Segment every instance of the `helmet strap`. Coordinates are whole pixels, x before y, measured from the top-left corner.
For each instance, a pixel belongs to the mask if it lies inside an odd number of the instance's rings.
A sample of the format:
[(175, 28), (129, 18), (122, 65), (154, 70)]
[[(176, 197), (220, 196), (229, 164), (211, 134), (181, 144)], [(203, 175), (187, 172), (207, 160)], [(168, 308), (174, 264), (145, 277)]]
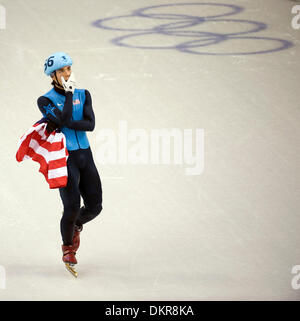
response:
[(55, 78), (54, 82), (54, 86), (58, 87), (59, 88), (63, 89), (63, 88), (60, 84), (57, 77), (56, 72), (55, 70), (54, 73), (54, 78)]

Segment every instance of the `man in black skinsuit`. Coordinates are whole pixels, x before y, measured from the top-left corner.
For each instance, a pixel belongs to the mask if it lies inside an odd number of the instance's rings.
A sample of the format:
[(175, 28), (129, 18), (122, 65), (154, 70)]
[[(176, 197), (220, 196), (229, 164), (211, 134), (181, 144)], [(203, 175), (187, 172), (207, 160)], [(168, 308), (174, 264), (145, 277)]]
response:
[[(66, 187), (58, 189), (63, 203), (63, 214), (60, 225), (63, 243), (62, 247), (63, 253), (63, 262), (73, 265), (77, 263), (75, 255), (80, 243), (79, 235), (83, 225), (96, 217), (102, 211), (102, 190), (101, 181), (96, 167), (93, 158), (90, 146), (85, 131), (94, 131), (95, 123), (95, 117), (92, 106), (92, 101), (91, 96), (88, 90), (75, 89), (76, 84), (71, 71), (72, 60), (67, 54), (59, 52), (52, 55), (46, 60), (45, 67), (45, 73), (51, 76), (53, 88), (46, 94), (38, 98), (37, 103), (40, 110), (48, 122), (47, 131), (51, 132), (55, 129), (59, 128), (66, 136), (66, 142), (69, 155), (67, 163), (68, 175), (68, 182)], [(83, 198), (84, 206), (80, 207), (80, 197)]]

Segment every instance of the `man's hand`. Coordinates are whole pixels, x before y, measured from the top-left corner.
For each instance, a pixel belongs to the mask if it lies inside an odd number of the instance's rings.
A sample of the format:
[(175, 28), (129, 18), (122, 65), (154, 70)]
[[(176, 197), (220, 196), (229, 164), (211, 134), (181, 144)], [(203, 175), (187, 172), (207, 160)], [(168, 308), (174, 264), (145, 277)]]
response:
[(47, 133), (49, 134), (51, 133), (59, 127), (53, 122), (49, 120), (48, 120), (46, 128)]
[(72, 92), (74, 95), (74, 91), (76, 87), (76, 82), (73, 72), (72, 72), (68, 80), (66, 82), (64, 78), (65, 77), (61, 77), (63, 87), (66, 93), (67, 92)]

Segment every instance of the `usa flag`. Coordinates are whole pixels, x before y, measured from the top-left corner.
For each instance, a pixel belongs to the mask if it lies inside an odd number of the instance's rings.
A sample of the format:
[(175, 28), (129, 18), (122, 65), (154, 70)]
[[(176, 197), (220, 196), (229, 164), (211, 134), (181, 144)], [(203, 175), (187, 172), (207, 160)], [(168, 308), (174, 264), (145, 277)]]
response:
[(16, 160), (20, 162), (26, 159), (32, 159), (40, 164), (39, 172), (41, 172), (44, 176), (49, 185), (50, 189), (65, 187), (67, 184), (68, 177), (67, 166), (67, 160), (69, 155), (66, 146), (66, 142), (65, 135), (61, 132), (54, 131), (49, 134), (46, 130), (47, 122), (44, 121), (35, 123), (24, 135), (21, 136), (18, 145), (18, 149), (16, 155)]

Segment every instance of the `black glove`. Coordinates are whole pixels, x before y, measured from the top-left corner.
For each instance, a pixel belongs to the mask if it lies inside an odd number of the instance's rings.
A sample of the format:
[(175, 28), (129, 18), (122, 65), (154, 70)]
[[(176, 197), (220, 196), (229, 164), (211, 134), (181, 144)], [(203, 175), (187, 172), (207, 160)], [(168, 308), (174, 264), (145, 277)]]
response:
[(49, 120), (48, 121), (48, 125), (47, 123), (46, 130), (48, 134), (49, 134), (54, 131), (54, 130), (58, 128), (58, 126), (53, 122)]

